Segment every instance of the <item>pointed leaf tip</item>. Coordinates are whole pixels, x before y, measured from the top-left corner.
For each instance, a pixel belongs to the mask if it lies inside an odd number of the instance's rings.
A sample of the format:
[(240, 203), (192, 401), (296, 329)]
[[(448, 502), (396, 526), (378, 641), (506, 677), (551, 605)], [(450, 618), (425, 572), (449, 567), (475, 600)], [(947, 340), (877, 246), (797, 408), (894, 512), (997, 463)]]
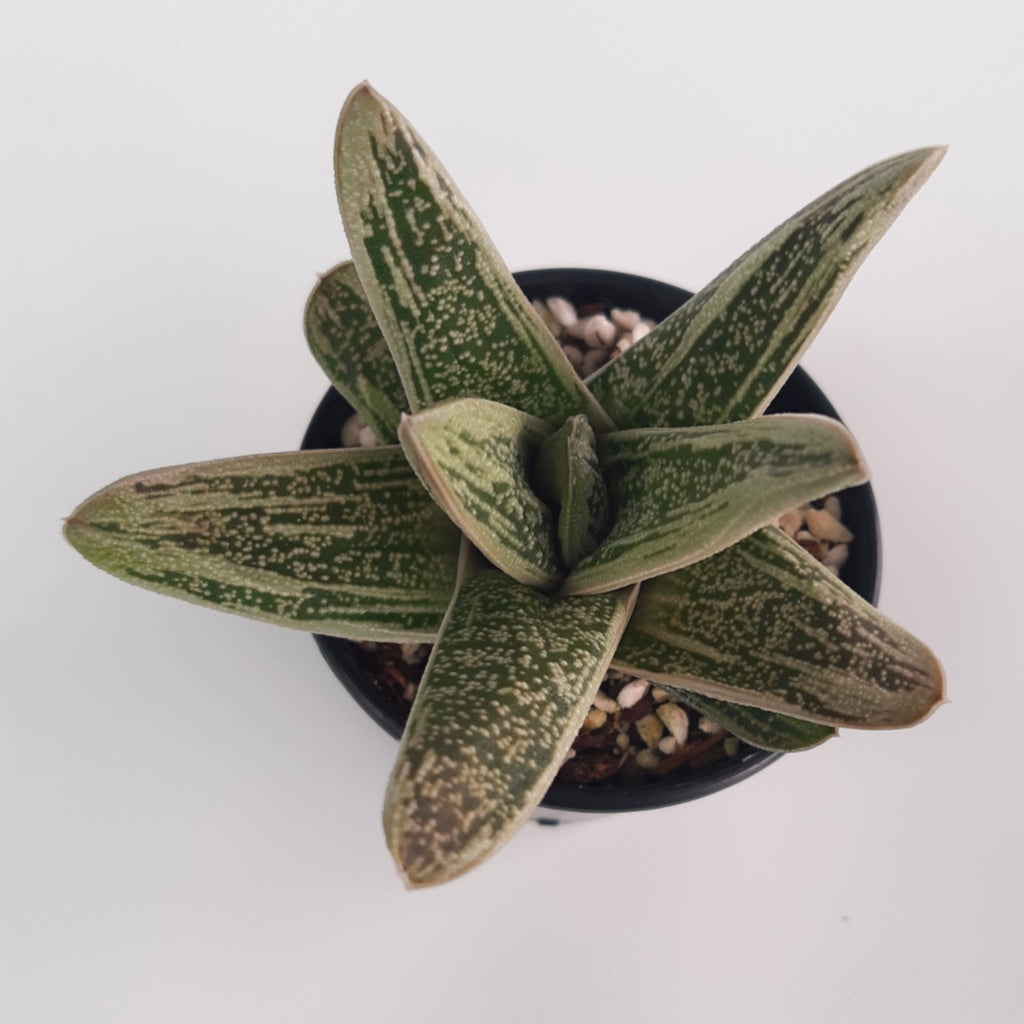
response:
[(479, 397), (501, 402), (542, 418), (561, 422), (574, 413), (585, 414), (597, 430), (608, 430), (612, 423), (579, 379), (564, 354), (520, 289), (476, 216), (434, 153), (395, 107), (377, 93), (353, 91), (339, 117), (334, 155), (338, 201), (353, 258), (370, 304), (393, 355), (413, 412), (449, 399)]
[(820, 196), (768, 234), (642, 340), (587, 379), (588, 387), (620, 428), (697, 425), (738, 420), (757, 415), (765, 409), (833, 309), (859, 266), (944, 156), (945, 147), (929, 147), (900, 154), (866, 168)]

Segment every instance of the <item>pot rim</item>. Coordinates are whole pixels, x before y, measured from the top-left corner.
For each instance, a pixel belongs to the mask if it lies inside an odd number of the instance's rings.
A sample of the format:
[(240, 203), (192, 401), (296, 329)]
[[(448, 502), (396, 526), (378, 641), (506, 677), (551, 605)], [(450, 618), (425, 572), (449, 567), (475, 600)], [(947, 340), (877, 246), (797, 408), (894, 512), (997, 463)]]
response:
[[(538, 810), (537, 820), (550, 824), (560, 820), (558, 816), (544, 815), (542, 809), (563, 812), (601, 813), (634, 811), (670, 806), (707, 796), (740, 782), (778, 760), (782, 753), (762, 750), (741, 742), (738, 754), (682, 777), (651, 780), (637, 785), (617, 785), (552, 783)], [(646, 317), (659, 321), (694, 296), (690, 291), (650, 278), (624, 272), (575, 267), (571, 268), (542, 268), (515, 272), (514, 277), (529, 300), (561, 296), (578, 305), (601, 302), (605, 308), (637, 309)], [(877, 606), (881, 575), (880, 532), (876, 502), (869, 482), (841, 491), (844, 521), (857, 538), (841, 579), (870, 603)], [(403, 728), (395, 704), (364, 674), (351, 651), (351, 641), (317, 634), (312, 635), (328, 665), (362, 709), (394, 738), (400, 738)], [(807, 373), (797, 365), (765, 412), (814, 412), (842, 421), (831, 402)], [(341, 423), (353, 410), (332, 386), (322, 398), (304, 434), (301, 449), (339, 447)]]

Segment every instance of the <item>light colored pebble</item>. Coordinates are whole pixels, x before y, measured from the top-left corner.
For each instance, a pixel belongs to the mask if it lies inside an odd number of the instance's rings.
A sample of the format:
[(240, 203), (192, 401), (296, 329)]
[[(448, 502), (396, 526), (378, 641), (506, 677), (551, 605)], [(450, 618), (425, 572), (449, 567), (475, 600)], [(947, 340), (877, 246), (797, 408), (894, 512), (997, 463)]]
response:
[(609, 348), (613, 346), (618, 336), (618, 332), (612, 322), (606, 317), (602, 316), (597, 318), (597, 325), (596, 330), (599, 338), (605, 348)]
[(379, 441), (370, 427), (365, 426), (358, 431), (358, 442), (360, 447), (365, 448), (371, 448), (379, 446)]
[(634, 343), (632, 337), (628, 335), (619, 338), (615, 345), (614, 350), (620, 354), (631, 348)]
[(653, 771), (657, 766), (660, 761), (660, 757), (656, 750), (650, 749), (646, 749), (638, 752), (635, 759), (638, 766), (647, 771)]
[(607, 720), (607, 715), (605, 711), (597, 708), (591, 708), (584, 720), (583, 726), (585, 729), (592, 730), (601, 728)]
[(619, 751), (625, 751), (629, 745), (629, 738), (627, 733), (621, 731), (616, 738), (616, 746)]
[(848, 543), (853, 539), (853, 535), (846, 527), (827, 511), (823, 509), (816, 509), (812, 507), (806, 511), (805, 517), (808, 528), (817, 539), (827, 541), (831, 543)]
[(553, 297), (547, 299), (546, 303), (549, 310), (556, 320), (559, 323), (564, 327), (568, 327), (572, 324), (576, 323), (578, 318), (576, 310), (572, 303), (561, 297)]
[(804, 515), (802, 511), (798, 509), (794, 509), (780, 515), (778, 526), (791, 538), (795, 538), (802, 527), (804, 523)]
[(701, 716), (698, 722), (698, 727), (701, 732), (708, 734), (712, 734), (721, 731), (721, 726), (712, 719), (706, 716)]
[(676, 739), (670, 735), (662, 738), (659, 742), (657, 748), (659, 752), (665, 755), (672, 755), (677, 749), (678, 745)]
[(358, 414), (353, 414), (344, 422), (341, 432), (341, 445), (344, 447), (355, 447), (359, 446), (359, 432), (366, 427), (365, 423)]
[(664, 734), (664, 725), (658, 716), (654, 714), (648, 714), (639, 719), (635, 724), (639, 736), (648, 748), (655, 748)]
[(654, 686), (651, 691), (652, 700), (656, 703), (661, 703), (669, 699), (671, 695), (665, 690)]
[(403, 690), (403, 696), (404, 700), (411, 703), (415, 698), (417, 691), (417, 684), (411, 682), (407, 682)]
[(614, 714), (619, 708), (617, 701), (602, 691), (598, 691), (593, 701), (593, 706), (609, 714)]
[(727, 757), (732, 757), (737, 755), (739, 747), (739, 740), (733, 736), (728, 736), (723, 742), (723, 750)]
[(575, 321), (564, 328), (565, 338), (570, 338), (585, 344), (585, 335), (587, 323), (586, 319), (581, 319)]
[(847, 562), (849, 551), (847, 544), (840, 543), (832, 546), (823, 559), (823, 564), (830, 568), (840, 569)]
[(629, 708), (636, 704), (646, 693), (649, 688), (649, 681), (642, 679), (634, 679), (623, 687), (618, 694), (617, 700), (621, 708)]
[(631, 343), (635, 343), (639, 341), (649, 333), (652, 328), (645, 323), (643, 321), (630, 331), (630, 337)]
[(833, 494), (826, 497), (824, 501), (824, 509), (837, 520), (841, 520), (841, 506), (840, 499)]
[(612, 308), (610, 312), (610, 316), (613, 323), (622, 331), (632, 331), (640, 322), (640, 314), (634, 310), (627, 310), (616, 308)]
[(678, 705), (671, 702), (657, 706), (656, 714), (674, 738), (678, 744), (684, 744), (687, 737), (689, 724), (687, 713)]
[(571, 746), (567, 753), (562, 762), (563, 765), (575, 757), (577, 753), (576, 749)]
[(614, 328), (603, 315), (590, 316), (585, 320), (583, 339), (588, 348), (604, 350), (607, 346), (603, 337), (602, 324), (606, 324), (611, 328), (614, 337)]
[(401, 649), (403, 661), (410, 664), (415, 664), (423, 661), (427, 654), (427, 649), (424, 645), (417, 642), (401, 643)]

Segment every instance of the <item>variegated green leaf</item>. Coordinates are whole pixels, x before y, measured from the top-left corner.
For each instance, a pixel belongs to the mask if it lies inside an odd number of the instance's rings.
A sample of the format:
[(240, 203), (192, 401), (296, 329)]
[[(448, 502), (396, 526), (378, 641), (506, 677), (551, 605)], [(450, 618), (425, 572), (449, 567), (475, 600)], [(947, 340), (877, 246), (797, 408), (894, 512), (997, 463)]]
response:
[(435, 636), (454, 587), (459, 545), (459, 533), (423, 489), (398, 446), (384, 448), (308, 451), (230, 459), (166, 468), (124, 478), (87, 499), (65, 523), (65, 536), (86, 558), (117, 577), (158, 592), (284, 626), (357, 639), (430, 640)]
[(671, 430), (634, 430), (605, 435), (598, 439), (599, 460), (614, 511), (612, 528), (597, 550), (581, 561), (564, 583), (563, 593), (592, 593), (612, 589), (694, 563), (724, 549), (796, 505), (866, 479), (867, 473), (852, 437), (838, 421), (815, 415), (776, 415), (722, 425)]
[(892, 728), (911, 725), (927, 716), (944, 698), (943, 670), (930, 650), (855, 594), (776, 528), (766, 528), (710, 559), (645, 583), (628, 629), (616, 653), (615, 664), (620, 669), (715, 698), (755, 706), (827, 725), (863, 728)]
[(362, 417), (383, 444), (396, 442), (399, 416), (407, 406), (404, 390), (389, 349), (370, 308), (353, 264), (347, 261), (338, 265), (320, 278), (307, 303), (304, 318), (305, 334), (312, 353), (334, 386)]
[(539, 495), (558, 509), (557, 533), (562, 561), (566, 567), (572, 568), (584, 557), (594, 551), (607, 532), (610, 514), (609, 500), (598, 462), (595, 435), (585, 416), (578, 415), (571, 418), (557, 431), (542, 442), (536, 456), (534, 471), (535, 480)]
[(519, 584), (493, 569), (476, 567), (465, 574), (443, 624), (410, 716), (385, 799), (384, 822), (388, 844), (408, 886), (436, 885), (464, 873), (500, 847), (525, 822), (544, 795), (570, 747), (604, 675), (635, 598), (635, 589), (591, 597), (556, 599)]
[(867, 168), (817, 199), (763, 239), (640, 342), (588, 379), (587, 385), (620, 428), (700, 425), (748, 418), (764, 410), (831, 311), (864, 258), (943, 157), (944, 148), (929, 148), (906, 153)]
[(341, 114), (336, 143), (336, 174), (339, 202), (353, 258), (370, 302), (394, 356), (413, 411), (451, 398), (480, 397), (498, 401), (560, 424), (570, 415), (584, 412), (599, 430), (612, 424), (577, 377), (564, 355), (518, 287), (477, 219), (432, 152), (398, 111), (365, 83), (352, 92)]
[(403, 418), (398, 433), (409, 460), (434, 499), (484, 555), (505, 572), (522, 583), (543, 588), (552, 588), (565, 576), (558, 555), (554, 518), (550, 508), (532, 491), (529, 476), (536, 449), (552, 429), (545, 421), (495, 402), (479, 399), (452, 400)]
[(667, 689), (684, 702), (716, 722), (735, 736), (753, 746), (772, 751), (793, 752), (812, 748), (835, 736), (838, 731), (832, 727), (757, 708), (714, 699), (674, 686), (668, 686)]

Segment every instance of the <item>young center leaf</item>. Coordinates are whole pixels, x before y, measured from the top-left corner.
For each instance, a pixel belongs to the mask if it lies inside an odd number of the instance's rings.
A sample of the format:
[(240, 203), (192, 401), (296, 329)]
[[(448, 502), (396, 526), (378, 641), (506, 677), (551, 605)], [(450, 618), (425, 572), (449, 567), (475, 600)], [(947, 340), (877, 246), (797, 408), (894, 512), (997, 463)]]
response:
[(335, 153), (338, 200), (355, 264), (373, 311), (390, 346), (413, 411), (452, 398), (480, 397), (497, 401), (560, 424), (571, 414), (584, 413), (599, 431), (611, 427), (609, 419), (577, 377), (565, 356), (517, 285), (479, 221), (427, 145), (394, 107), (365, 83), (351, 93), (339, 119)]
[(404, 880), (411, 887), (435, 885), (463, 874), (501, 846), (526, 820), (543, 797), (569, 749), (603, 677), (629, 615), (637, 588), (589, 597), (556, 599), (519, 584), (496, 570), (472, 564), (463, 575), (427, 667), (407, 725), (385, 798), (384, 821), (387, 841)]
[(943, 669), (927, 647), (868, 604), (775, 528), (765, 528), (707, 560), (644, 583), (634, 614), (615, 656), (616, 668), (721, 700), (757, 707), (825, 725), (871, 729), (909, 726), (924, 718), (944, 699)]
[(945, 151), (942, 147), (912, 151), (873, 165), (827, 192), (769, 234), (637, 344), (591, 376), (586, 384), (620, 429), (659, 426), (685, 427), (743, 419), (763, 412), (837, 302), (860, 264), (940, 161)]
[(460, 540), (456, 529), (421, 486), (398, 445), (384, 448), (308, 451), (230, 459), (167, 468), (127, 477), (90, 496), (65, 523), (65, 536), (85, 558), (119, 578), (154, 591), (280, 625), (354, 639), (410, 641), (434, 639), (454, 589)]
[(867, 473), (852, 437), (838, 421), (817, 415), (775, 415), (716, 426), (661, 430), (633, 430), (605, 435), (598, 439), (598, 455), (614, 512), (610, 531), (598, 548), (578, 564), (563, 585), (563, 593), (594, 593), (646, 579), (704, 559), (741, 539), (793, 506), (866, 479)]
[(428, 491), (474, 545), (499, 568), (523, 584), (551, 589), (565, 576), (559, 557), (553, 512), (532, 489), (529, 472), (538, 446), (552, 428), (544, 421), (501, 404), (481, 399), (452, 400), (402, 418), (398, 433), (409, 460)]
[(320, 278), (309, 298), (304, 315), (304, 328), (310, 350), (333, 385), (351, 404), (384, 445), (396, 442), (400, 413), (408, 407), (404, 390), (390, 351), (367, 301), (354, 266), (349, 260), (336, 266)]
[(539, 495), (558, 510), (557, 521), (558, 542), (563, 563), (570, 569), (595, 549), (607, 532), (611, 512), (608, 494), (598, 462), (595, 434), (584, 416), (578, 415), (571, 418), (557, 431), (545, 439), (538, 449), (534, 465), (534, 480)]

